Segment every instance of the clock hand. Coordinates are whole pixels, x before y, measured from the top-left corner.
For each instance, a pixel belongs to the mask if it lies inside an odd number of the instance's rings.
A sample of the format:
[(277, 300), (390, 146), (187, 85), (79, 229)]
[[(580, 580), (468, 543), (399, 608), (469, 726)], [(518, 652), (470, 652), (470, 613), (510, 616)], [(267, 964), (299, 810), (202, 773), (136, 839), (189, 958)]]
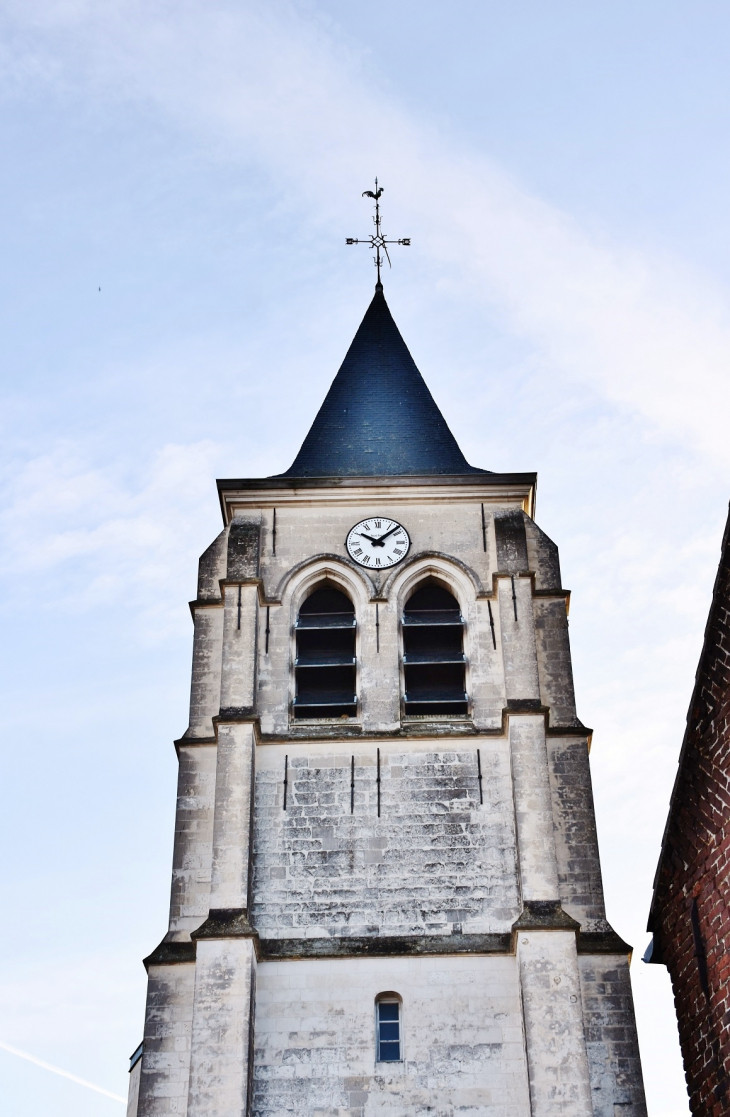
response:
[(376, 545), (378, 544), (379, 540), (371, 536), (361, 532), (359, 536), (368, 540), (373, 544)]
[(386, 539), (392, 534), (399, 530), (400, 530), (400, 525), (397, 525), (391, 529), (387, 532), (379, 537), (378, 538), (377, 543), (382, 543), (382, 541)]

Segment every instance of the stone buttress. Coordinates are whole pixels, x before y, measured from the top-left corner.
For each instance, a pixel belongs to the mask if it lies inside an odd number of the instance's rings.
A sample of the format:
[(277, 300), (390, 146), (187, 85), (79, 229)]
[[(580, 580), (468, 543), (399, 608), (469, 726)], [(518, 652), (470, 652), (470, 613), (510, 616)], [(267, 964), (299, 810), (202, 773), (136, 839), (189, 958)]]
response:
[[(225, 528), (201, 559), (196, 601), (189, 728), (177, 743), (179, 778), (169, 930), (145, 962), (149, 977), (143, 1052), (131, 1078), (129, 1117), (302, 1117), (431, 1115), (438, 1117), (644, 1117), (645, 1107), (629, 976), (630, 950), (606, 921), (589, 770), (590, 733), (576, 715), (568, 634), (568, 592), (562, 588), (557, 549), (534, 522), (535, 475), (491, 473), (468, 466), (420, 376), (379, 291), (291, 471), (276, 478), (218, 482)], [(309, 716), (303, 698), (299, 639), (305, 602), (322, 587), (352, 610), (354, 690), (344, 715)], [(463, 649), (441, 657), (429, 679), (463, 677), (463, 703), (418, 707), (409, 695), (408, 604), (425, 587), (453, 599)], [(388, 570), (365, 569), (349, 556), (344, 542), (353, 524), (388, 519), (405, 527), (409, 551)], [(416, 427), (401, 439), (398, 423), (379, 423), (383, 404)], [(383, 1031), (383, 1003), (398, 1023)], [(347, 658), (330, 652), (338, 672)]]

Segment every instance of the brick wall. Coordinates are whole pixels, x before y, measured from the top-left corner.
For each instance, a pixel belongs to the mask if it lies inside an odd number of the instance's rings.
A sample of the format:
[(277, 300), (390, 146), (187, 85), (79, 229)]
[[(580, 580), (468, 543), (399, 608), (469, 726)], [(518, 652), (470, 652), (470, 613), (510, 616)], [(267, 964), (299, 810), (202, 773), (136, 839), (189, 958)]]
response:
[(692, 1113), (709, 1117), (730, 1114), (730, 959), (726, 945), (730, 946), (729, 878), (730, 874), (730, 519), (723, 539), (722, 552), (691, 705), (657, 873), (649, 929), (654, 932), (654, 952), (651, 960), (666, 963), (671, 976)]

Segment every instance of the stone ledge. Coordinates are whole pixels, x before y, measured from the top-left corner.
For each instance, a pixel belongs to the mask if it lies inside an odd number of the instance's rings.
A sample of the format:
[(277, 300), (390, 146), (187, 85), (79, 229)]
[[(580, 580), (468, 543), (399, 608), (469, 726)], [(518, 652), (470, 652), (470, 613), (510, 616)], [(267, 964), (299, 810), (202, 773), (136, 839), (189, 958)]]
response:
[(164, 939), (143, 961), (144, 968), (149, 972), (150, 965), (170, 965), (186, 963), (194, 963), (196, 959), (196, 944), (192, 941), (168, 941)]
[(466, 716), (459, 720), (446, 717), (439, 719), (425, 715), (421, 718), (414, 718), (404, 717), (401, 722), (400, 736), (404, 737), (425, 736), (429, 738), (452, 737), (473, 737), (477, 735), (477, 731), (472, 719)]
[(509, 699), (503, 709), (503, 718), (509, 714), (538, 714), (549, 715), (550, 708), (543, 705), (540, 699)]
[(223, 608), (223, 603), (222, 598), (217, 599), (213, 598), (209, 599), (197, 599), (188, 602), (189, 607), (192, 619), (195, 624), (196, 612), (198, 608), (204, 609), (214, 607)]
[(550, 737), (577, 736), (589, 739), (589, 749), (590, 747), (590, 738), (592, 738), (593, 732), (592, 728), (587, 727), (576, 717), (572, 723), (558, 724), (549, 724), (546, 731), (546, 735)]
[[(442, 936), (381, 936), (299, 939), (262, 939), (257, 944), (257, 954), (260, 960), (305, 959), (369, 956), (415, 956), (469, 954), (512, 954), (512, 936), (508, 933), (491, 933)], [(196, 961), (196, 940), (200, 938), (257, 937), (244, 912), (237, 909), (218, 909), (211, 912), (204, 924), (192, 934), (192, 941), (162, 941), (143, 961), (146, 970), (155, 965), (190, 964)], [(530, 911), (524, 912), (513, 926), (513, 931), (534, 930), (575, 930), (580, 926), (555, 904), (548, 901), (530, 903)], [(579, 933), (577, 937), (577, 953), (584, 955), (631, 955), (633, 949), (611, 928), (605, 931)], [(537, 903), (543, 905), (541, 913), (534, 910)]]
[(599, 954), (605, 954), (631, 956), (634, 948), (626, 943), (610, 926), (607, 930), (595, 932), (580, 932), (577, 938), (577, 952), (584, 955)]
[[(146, 971), (153, 965), (168, 965), (194, 963), (196, 959), (196, 939), (248, 937), (257, 939), (257, 955), (261, 961), (370, 956), (416, 956), (470, 954), (509, 954), (513, 952), (511, 933), (499, 933), (421, 936), (376, 936), (298, 939), (258, 939), (258, 934), (248, 921), (245, 911), (238, 909), (214, 909), (202, 926), (192, 933), (192, 941), (163, 941), (143, 961)], [(562, 910), (559, 903), (551, 901), (534, 901), (525, 903), (525, 909), (513, 926), (513, 932), (529, 930), (578, 930), (580, 925)], [(633, 949), (610, 927), (603, 931), (579, 932), (577, 936), (577, 953), (583, 955), (613, 955), (630, 956)]]
[(255, 937), (257, 933), (250, 923), (245, 909), (211, 909), (207, 918), (203, 924), (190, 935), (193, 940), (220, 938)]
[(379, 936), (297, 939), (261, 939), (260, 944), (260, 959), (265, 960), (370, 956), (414, 956), (472, 954), (511, 954), (511, 935), (507, 933), (437, 935), (431, 936)]
[(578, 932), (581, 925), (564, 911), (559, 900), (549, 900), (547, 901), (524, 901), (522, 912), (511, 928), (514, 933), (529, 930), (562, 931), (571, 931)]
[[(504, 707), (501, 724), (492, 728), (477, 728), (470, 718), (458, 723), (445, 720), (403, 721), (394, 729), (381, 731), (365, 730), (361, 724), (354, 724), (332, 722), (293, 724), (287, 733), (260, 733), (258, 739), (262, 745), (288, 743), (303, 740), (345, 740), (357, 738), (364, 744), (397, 741), (421, 736), (426, 740), (445, 738), (464, 739), (504, 739), (507, 735), (507, 721), (509, 715), (529, 714), (542, 714), (547, 722), (547, 709), (538, 704), (538, 708), (526, 707), (522, 708)], [(546, 737), (569, 737), (590, 738), (594, 730), (577, 721), (574, 725), (546, 725)], [(216, 723), (221, 718), (213, 718)]]
[[(290, 734), (261, 734), (261, 743), (286, 743), (292, 741), (320, 740), (358, 738), (362, 736), (363, 730), (361, 723), (344, 722), (340, 723), (324, 719), (320, 722), (310, 721), (290, 725)], [(384, 734), (383, 737), (390, 737), (390, 734)]]
[(212, 718), (214, 726), (222, 722), (251, 721), (259, 719), (253, 706), (245, 706), (243, 707), (222, 707), (217, 715)]
[(197, 598), (188, 602), (189, 607), (194, 620), (195, 614), (195, 610), (198, 608), (210, 608), (215, 607), (219, 608), (223, 607), (223, 599), (221, 595), (217, 597)]
[[(358, 739), (364, 744), (394, 741), (421, 736), (427, 740), (445, 738), (463, 739), (470, 738), (503, 739), (506, 735), (506, 714), (519, 712), (505, 707), (502, 726), (492, 728), (476, 728), (471, 720), (460, 723), (428, 721), (421, 722), (409, 721), (390, 731), (365, 731), (361, 723), (351, 724), (333, 722), (307, 723), (291, 726), (289, 733), (258, 733), (257, 740), (261, 745), (294, 743), (298, 741), (320, 741)], [(252, 723), (258, 728), (258, 716), (248, 708), (226, 708), (213, 718), (215, 729), (220, 722), (227, 723), (241, 721)], [(590, 738), (594, 731), (578, 722), (573, 725), (549, 725), (546, 730), (547, 737), (571, 737)], [(188, 736), (184, 734), (173, 742), (178, 755), (181, 746), (191, 747), (215, 745), (219, 742), (217, 736), (205, 737)], [(543, 711), (523, 710), (530, 713)]]

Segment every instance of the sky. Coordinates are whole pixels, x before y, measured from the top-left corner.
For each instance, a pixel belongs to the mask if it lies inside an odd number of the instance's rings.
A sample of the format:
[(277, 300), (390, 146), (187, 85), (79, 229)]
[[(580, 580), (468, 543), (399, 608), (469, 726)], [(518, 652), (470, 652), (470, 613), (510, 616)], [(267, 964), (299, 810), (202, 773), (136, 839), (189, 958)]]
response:
[[(642, 963), (651, 888), (730, 499), (730, 314), (730, 152), (728, 148), (730, 11), (725, 3), (450, 0), (374, 0), (369, 3), (193, 0), (5, 0), (0, 9), (0, 376), (0, 583), (4, 796), (0, 822), (3, 859), (0, 1042), (120, 1097), (127, 1093), (127, 1059), (141, 1038), (146, 976), (140, 962), (166, 931), (176, 766), (172, 742), (185, 729), (192, 631), (187, 601), (194, 596), (197, 558), (221, 528), (214, 478), (269, 475), (289, 467), (369, 302), (375, 277), (367, 250), (343, 243), (370, 230), (370, 208), (360, 193), (380, 178), (386, 233), (413, 241), (396, 252), (384, 286), (394, 317), (469, 462), (496, 471), (538, 470), (537, 521), (560, 546), (564, 582), (572, 591), (570, 622), (579, 715), (594, 731), (591, 759), (609, 920), (635, 948), (632, 973), (650, 1117), (684, 1117), (688, 1111), (667, 972)], [(113, 1117), (122, 1103), (0, 1047), (0, 1110), (16, 1117)]]

